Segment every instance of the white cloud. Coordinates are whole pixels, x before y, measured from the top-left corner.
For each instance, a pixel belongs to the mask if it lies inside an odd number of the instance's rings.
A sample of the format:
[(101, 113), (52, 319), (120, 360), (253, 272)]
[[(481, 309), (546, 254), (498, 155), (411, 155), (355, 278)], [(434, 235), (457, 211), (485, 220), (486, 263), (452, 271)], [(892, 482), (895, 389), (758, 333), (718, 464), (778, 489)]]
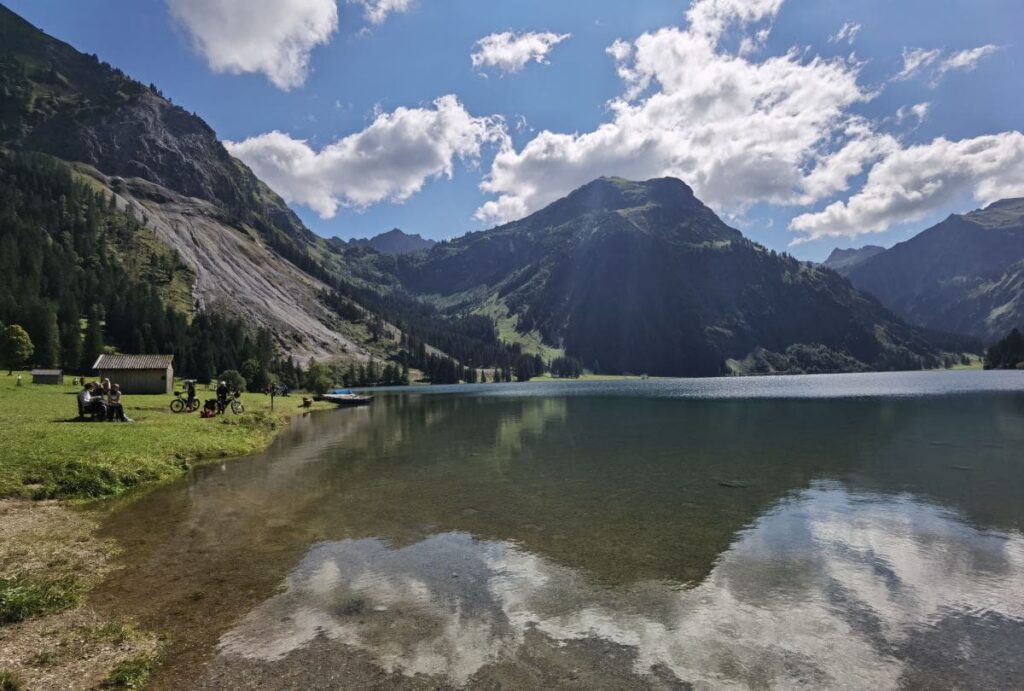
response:
[(310, 53), (313, 48), (329, 41), (338, 24), (336, 0), (168, 0), (171, 15), (189, 34), (195, 48), (215, 72), (242, 73), (263, 73), (277, 87), (287, 90), (302, 85), (307, 77)]
[(547, 63), (547, 56), (555, 46), (571, 37), (570, 33), (558, 34), (551, 32), (538, 32), (516, 33), (507, 31), (500, 33), (493, 33), (477, 41), (471, 59), (474, 68), (481, 69), (492, 67), (506, 73), (518, 72), (530, 62)]
[(837, 33), (827, 39), (831, 43), (838, 43), (844, 41), (852, 45), (863, 26), (859, 23), (845, 22)]
[(371, 23), (376, 24), (380, 24), (384, 22), (391, 13), (402, 13), (411, 10), (414, 5), (414, 0), (347, 0), (351, 4), (356, 4), (361, 5), (364, 9), (364, 17)]
[(454, 95), (437, 98), (429, 107), (399, 108), (390, 113), (376, 113), (373, 121), (365, 130), (346, 136), (316, 152), (307, 142), (276, 131), (237, 142), (224, 142), (229, 151), (250, 166), (255, 173), (288, 201), (306, 204), (324, 218), (334, 217), (339, 206), (360, 208), (384, 201), (402, 202), (420, 190), (427, 180), (439, 176), (453, 176), (455, 159), (475, 160), (486, 142), (502, 142), (507, 138), (504, 121), (499, 118), (475, 117), (469, 114)]
[(1002, 198), (1024, 196), (1024, 134), (1015, 131), (954, 141), (939, 138), (929, 143), (892, 151), (872, 167), (863, 188), (848, 200), (834, 202), (820, 212), (798, 215), (791, 223), (791, 228), (803, 234), (802, 242), (831, 236), (851, 237), (859, 234), (883, 231), (894, 224), (919, 220), (967, 194), (983, 205)]
[(893, 79), (898, 80), (905, 80), (926, 72), (930, 74), (931, 86), (936, 86), (943, 76), (952, 71), (959, 71), (968, 72), (974, 70), (982, 59), (998, 51), (1000, 47), (989, 44), (974, 48), (948, 53), (941, 49), (903, 48), (903, 68)]
[(981, 59), (996, 52), (999, 47), (989, 44), (971, 49), (963, 50), (953, 53), (943, 61), (940, 68), (943, 73), (950, 71), (973, 71)]
[(671, 174), (688, 182), (707, 203), (730, 212), (760, 201), (805, 204), (846, 189), (849, 178), (893, 146), (891, 138), (878, 136), (864, 121), (848, 113), (851, 105), (871, 99), (872, 94), (858, 84), (859, 64), (845, 59), (804, 58), (797, 49), (758, 62), (720, 48), (719, 39), (731, 27), (773, 20), (782, 0), (702, 0), (689, 9), (687, 29), (667, 28), (642, 35), (632, 43), (620, 40), (608, 47), (625, 86), (625, 95), (610, 104), (612, 119), (591, 132), (566, 134), (543, 131), (518, 151), (506, 146), (498, 153), (481, 189), (499, 196), (478, 208), (477, 218), (496, 221), (511, 220), (535, 210), (601, 174), (640, 179)]
[[(963, 686), (993, 685), (993, 672), (975, 658), (977, 643), (1005, 644), (1016, 628), (997, 624), (1024, 618), (1024, 538), (1019, 531), (982, 530), (955, 512), (905, 494), (885, 496), (853, 491), (832, 483), (817, 483), (777, 504), (740, 533), (718, 557), (706, 578), (688, 585), (660, 580), (642, 580), (609, 587), (583, 569), (574, 569), (509, 542), (478, 540), (465, 533), (441, 533), (409, 545), (393, 546), (378, 538), (316, 543), (283, 581), (279, 590), (240, 619), (219, 641), (216, 665), (255, 660), (271, 663), (312, 645), (354, 648), (388, 672), (443, 685), (463, 686), (493, 663), (532, 668), (543, 654), (575, 641), (625, 649), (605, 661), (610, 674), (635, 674), (634, 686), (650, 686), (652, 672), (669, 673), (699, 688), (895, 688), (922, 669), (935, 672), (931, 657), (914, 653), (942, 650), (952, 664), (964, 663)], [(364, 603), (369, 616), (348, 616), (338, 602)], [(983, 641), (964, 632), (992, 627)], [(457, 587), (448, 571), (458, 568)]]

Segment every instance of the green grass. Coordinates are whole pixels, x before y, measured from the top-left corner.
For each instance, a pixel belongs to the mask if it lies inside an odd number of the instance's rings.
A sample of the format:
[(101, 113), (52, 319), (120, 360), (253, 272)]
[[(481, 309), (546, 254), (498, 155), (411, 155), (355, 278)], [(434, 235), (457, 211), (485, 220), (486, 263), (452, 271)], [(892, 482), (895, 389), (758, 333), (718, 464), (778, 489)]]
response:
[[(23, 373), (23, 386), (15, 387), (15, 377), (0, 373), (0, 426), (4, 431), (4, 452), (0, 458), (0, 497), (55, 498), (97, 498), (119, 494), (143, 484), (164, 481), (180, 476), (193, 463), (201, 460), (242, 455), (262, 449), (298, 407), (301, 397), (276, 398), (274, 414), (269, 411), (270, 399), (262, 394), (242, 394), (247, 413), (237, 416), (230, 413), (213, 419), (201, 419), (198, 414), (172, 414), (168, 408), (172, 395), (126, 396), (122, 399), (127, 413), (137, 424), (77, 421), (76, 387), (33, 385), (29, 374)], [(214, 393), (200, 390), (199, 398), (212, 398)]]
[(491, 318), (495, 321), (498, 338), (506, 344), (519, 344), (523, 353), (530, 355), (539, 354), (544, 360), (549, 362), (553, 359), (564, 355), (564, 350), (545, 344), (538, 331), (533, 331), (527, 334), (520, 333), (516, 328), (518, 321), (518, 315), (510, 315), (507, 307), (501, 299), (492, 295), (476, 312)]
[(0, 670), (0, 691), (21, 691), (26, 688), (21, 678), (12, 672)]
[(104, 681), (101, 687), (112, 689), (142, 689), (159, 663), (158, 655), (152, 654), (145, 654), (122, 662), (115, 667)]
[(77, 604), (81, 596), (82, 589), (78, 581), (71, 577), (65, 577), (53, 580), (44, 580), (21, 576), (10, 578), (0, 578), (0, 625), (16, 623), (29, 618), (61, 611)]

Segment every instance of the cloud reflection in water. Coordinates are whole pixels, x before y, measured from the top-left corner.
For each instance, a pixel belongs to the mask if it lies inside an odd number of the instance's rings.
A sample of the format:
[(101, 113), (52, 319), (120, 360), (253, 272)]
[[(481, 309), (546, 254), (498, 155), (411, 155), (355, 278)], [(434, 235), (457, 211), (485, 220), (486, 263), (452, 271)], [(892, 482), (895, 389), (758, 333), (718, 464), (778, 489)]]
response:
[(478, 540), (464, 533), (444, 533), (405, 547), (392, 548), (377, 538), (316, 544), (286, 580), (281, 592), (256, 608), (220, 640), (220, 657), (276, 661), (322, 637), (367, 653), (388, 672), (435, 675), (462, 685), (493, 663), (514, 661), (529, 644), (527, 632), (536, 630), (555, 645), (582, 640), (603, 640), (635, 650), (632, 672), (643, 677), (667, 669), (682, 681), (716, 686), (892, 687), (929, 672), (918, 667), (946, 665), (966, 683), (985, 686), (1024, 672), (1020, 654), (1007, 654), (993, 661), (978, 651), (1024, 646), (1024, 535), (983, 531), (965, 523), (959, 515), (909, 496), (853, 493), (836, 483), (821, 483), (775, 506), (739, 536), (702, 583), (688, 590), (669, 582), (642, 582), (614, 589), (507, 542)]

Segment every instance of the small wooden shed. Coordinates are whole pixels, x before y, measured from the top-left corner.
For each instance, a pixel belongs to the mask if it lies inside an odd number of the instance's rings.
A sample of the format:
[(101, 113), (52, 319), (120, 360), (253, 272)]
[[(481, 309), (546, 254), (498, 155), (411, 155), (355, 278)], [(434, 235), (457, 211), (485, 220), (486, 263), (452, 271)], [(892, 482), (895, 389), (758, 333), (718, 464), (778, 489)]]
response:
[(100, 378), (109, 378), (111, 382), (119, 384), (123, 394), (171, 394), (173, 390), (173, 355), (160, 355), (102, 354), (93, 366), (98, 372)]
[(32, 384), (38, 384), (59, 385), (63, 384), (63, 372), (59, 369), (31, 369)]

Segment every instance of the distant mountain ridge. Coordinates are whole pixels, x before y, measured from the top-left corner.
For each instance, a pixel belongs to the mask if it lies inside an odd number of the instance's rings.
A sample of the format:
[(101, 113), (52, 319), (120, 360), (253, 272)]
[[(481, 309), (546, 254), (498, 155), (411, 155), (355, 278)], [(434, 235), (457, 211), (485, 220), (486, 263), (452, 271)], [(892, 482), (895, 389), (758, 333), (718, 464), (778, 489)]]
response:
[(912, 323), (932, 329), (971, 335), (989, 342), (1024, 324), (1024, 198), (999, 200), (985, 208), (961, 215), (955, 214), (911, 238), (850, 268), (846, 273), (855, 286), (876, 296), (885, 305)]
[(682, 181), (666, 178), (636, 182), (601, 177), (526, 218), (486, 231), (471, 233), (421, 253), (399, 257), (397, 272), (407, 290), (432, 296), (451, 310), (484, 312), (509, 321), (520, 335), (532, 334), (596, 370), (688, 376), (721, 374), (731, 371), (844, 371), (874, 368), (918, 367), (938, 364), (941, 353), (924, 331), (909, 327), (835, 273), (769, 251), (722, 222)]
[(424, 238), (418, 234), (409, 234), (397, 228), (368, 238), (356, 238), (346, 241), (334, 237), (333, 241), (357, 247), (369, 247), (384, 254), (393, 255), (399, 255), (429, 249), (437, 243), (433, 240)]
[(877, 245), (867, 245), (860, 248), (849, 248), (845, 249), (837, 248), (833, 249), (829, 256), (821, 265), (834, 270), (844, 275), (855, 266), (872, 257), (880, 253), (885, 251), (885, 248)]

